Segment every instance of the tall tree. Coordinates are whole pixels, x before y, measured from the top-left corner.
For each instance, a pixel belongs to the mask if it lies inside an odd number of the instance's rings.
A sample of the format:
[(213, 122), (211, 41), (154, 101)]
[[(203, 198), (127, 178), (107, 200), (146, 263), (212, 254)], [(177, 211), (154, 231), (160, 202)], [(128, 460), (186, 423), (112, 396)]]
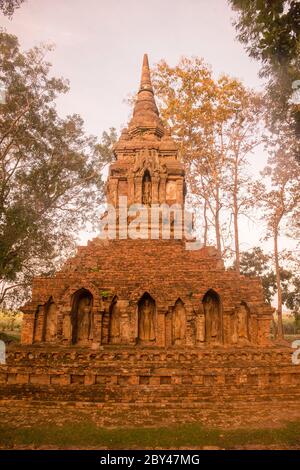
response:
[(0, 106), (0, 302), (19, 285), (23, 287), (27, 285), (33, 275), (40, 273), (49, 273), (73, 245), (75, 233), (88, 223), (96, 221), (97, 208), (103, 198), (103, 182), (101, 176), (102, 169), (112, 155), (111, 146), (116, 137), (114, 130), (104, 136), (104, 142), (98, 143), (96, 137), (85, 135), (82, 119), (76, 114), (63, 119), (56, 113), (55, 100), (58, 95), (68, 91), (67, 81), (49, 76), (50, 64), (45, 61), (45, 55), (49, 48), (45, 47), (32, 49), (25, 53), (21, 52), (16, 36), (0, 32), (0, 79), (5, 87), (5, 100)]
[[(270, 305), (277, 291), (276, 275), (273, 268), (273, 258), (272, 254), (264, 252), (261, 247), (254, 247), (250, 250), (241, 252), (240, 268), (241, 274), (252, 277), (258, 277), (261, 279), (266, 301), (267, 301)], [(286, 269), (282, 268), (280, 271), (280, 277), (281, 281), (283, 302), (287, 308), (293, 311), (297, 311), (293, 306), (293, 301), (294, 300), (293, 294), (298, 291), (298, 284), (297, 269)], [(297, 301), (295, 301), (295, 305), (297, 305)]]
[(249, 210), (255, 206), (255, 199), (251, 193), (251, 177), (248, 171), (249, 163), (249, 156), (252, 152), (263, 140), (262, 132), (262, 128), (259, 124), (262, 113), (262, 101), (259, 95), (242, 87), (236, 91), (236, 99), (239, 106), (228, 130), (226, 136), (228, 143), (226, 151), (227, 157), (227, 167), (228, 177), (225, 181), (225, 191), (228, 196), (228, 210), (232, 215), (233, 220), (234, 240), (235, 266), (237, 273), (240, 273), (240, 243), (239, 224), (241, 216), (248, 216)]
[(274, 272), (271, 265), (271, 256), (263, 251), (260, 247), (255, 247), (248, 251), (244, 251), (241, 253), (240, 268), (241, 274), (248, 276), (258, 277), (261, 279), (264, 291), (265, 298), (267, 302), (271, 304), (272, 299), (276, 292), (276, 281), (275, 277)]
[[(262, 64), (261, 76), (268, 79), (267, 90), (271, 106), (268, 115), (270, 119), (270, 127), (274, 129), (281, 125), (282, 121), (292, 117), (293, 128), (300, 140), (300, 101), (293, 99), (295, 86), (299, 81), (300, 57), (300, 4), (298, 0), (270, 0), (266, 1), (256, 0), (228, 0), (237, 14), (235, 24), (238, 34), (238, 39), (244, 44), (250, 56), (260, 60)], [(299, 140), (296, 140), (294, 150), (299, 159)]]
[[(248, 251), (243, 251), (241, 254), (241, 262), (240, 266), (242, 275), (253, 277), (259, 277), (261, 280), (266, 301), (271, 304), (277, 292), (277, 278), (273, 266), (273, 258), (272, 254), (266, 253), (259, 247), (255, 247)], [(282, 292), (281, 296), (283, 305), (294, 314), (296, 322), (300, 317), (300, 282), (298, 274), (299, 264), (297, 264), (297, 267), (291, 269), (293, 263), (289, 263), (290, 267), (289, 269), (280, 268), (280, 284)], [(273, 326), (275, 334), (278, 334), (278, 328), (275, 320), (273, 316)], [(283, 253), (284, 258), (288, 257), (287, 253)]]
[(255, 195), (263, 210), (263, 218), (266, 222), (267, 234), (266, 238), (272, 238), (273, 242), (273, 254), (274, 266), (276, 277), (277, 301), (278, 325), (278, 338), (283, 339), (282, 309), (283, 301), (283, 292), (281, 278), (280, 248), (279, 244), (282, 233), (287, 234), (292, 234), (291, 229), (297, 221), (296, 216), (300, 203), (300, 180), (299, 167), (295, 160), (291, 147), (288, 146), (288, 142), (285, 139), (281, 144), (271, 155), (268, 162), (269, 164), (262, 173), (268, 180), (266, 186), (260, 181), (256, 186), (255, 191)]
[[(186, 167), (188, 183), (192, 192), (203, 201), (204, 229), (204, 241), (208, 241), (208, 231), (211, 224), (214, 229), (217, 248), (220, 253), (224, 247), (222, 241), (222, 220), (221, 213), (226, 209), (234, 213), (235, 254), (239, 260), (238, 221), (242, 208), (246, 209), (246, 200), (242, 203), (245, 194), (242, 187), (247, 178), (243, 176), (247, 158), (258, 141), (259, 130), (260, 98), (253, 92), (245, 88), (241, 82), (225, 75), (215, 79), (210, 68), (199, 58), (183, 58), (176, 67), (171, 67), (164, 61), (158, 63), (154, 71), (154, 84), (159, 101), (162, 117), (169, 126), (174, 137), (180, 141), (182, 157)], [(229, 208), (228, 197), (231, 203)]]
[(285, 304), (292, 312), (295, 318), (296, 323), (299, 324), (300, 320), (300, 279), (299, 274), (295, 276), (294, 276), (292, 285), (292, 289), (291, 289), (286, 293), (285, 298)]

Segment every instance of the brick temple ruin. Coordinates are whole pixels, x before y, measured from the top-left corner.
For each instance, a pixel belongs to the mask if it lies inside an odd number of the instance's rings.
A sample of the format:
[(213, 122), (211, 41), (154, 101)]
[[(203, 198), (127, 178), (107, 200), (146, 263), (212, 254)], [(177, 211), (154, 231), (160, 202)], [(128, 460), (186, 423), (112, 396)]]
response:
[[(170, 239), (165, 239), (162, 234), (162, 219), (158, 219), (156, 239), (149, 238), (132, 239), (124, 235), (132, 216), (122, 217), (119, 204), (124, 199), (127, 205), (140, 204), (147, 208), (160, 204), (176, 205), (184, 210), (186, 188), (184, 168), (179, 156), (178, 147), (161, 121), (153, 93), (147, 56), (144, 55), (141, 83), (137, 96), (132, 118), (114, 148), (115, 160), (110, 166), (106, 188), (107, 202), (115, 208), (117, 227), (115, 237), (97, 238), (78, 248), (77, 254), (66, 262), (62, 269), (52, 277), (38, 277), (33, 280), (32, 300), (23, 307), (24, 312), (21, 345), (11, 347), (8, 352), (7, 364), (0, 366), (0, 397), (57, 400), (89, 401), (109, 404), (118, 403), (124, 406), (160, 406), (161, 402), (169, 404), (173, 410), (192, 405), (194, 413), (204, 400), (248, 399), (252, 396), (261, 398), (290, 396), (299, 399), (300, 367), (291, 362), (291, 348), (275, 346), (270, 339), (270, 326), (273, 309), (265, 300), (260, 279), (240, 276), (234, 271), (225, 269), (221, 256), (213, 246), (189, 250), (185, 236), (175, 238), (171, 220)], [(145, 230), (151, 232), (150, 226)]]
[[(95, 239), (79, 249), (77, 255), (66, 263), (62, 270), (52, 278), (35, 278), (33, 284), (32, 301), (24, 307), (22, 344), (52, 343), (62, 345), (78, 345), (95, 348), (102, 345), (142, 345), (162, 347), (174, 346), (203, 348), (218, 345), (268, 345), (272, 308), (265, 303), (260, 280), (240, 277), (234, 271), (226, 271), (216, 248), (208, 247), (196, 250), (187, 250), (185, 238), (163, 240), (159, 231), (157, 240), (143, 240), (121, 239), (117, 230), (116, 239)], [(141, 83), (129, 128), (124, 130), (114, 149), (116, 161), (111, 164), (106, 189), (108, 202), (114, 206), (118, 215), (120, 197), (126, 196), (128, 205), (133, 204), (163, 204), (184, 206), (185, 190), (184, 167), (179, 159), (177, 145), (164, 128), (156, 106), (151, 82), (147, 56), (144, 57)], [(118, 217), (116, 227), (120, 229), (120, 221)]]

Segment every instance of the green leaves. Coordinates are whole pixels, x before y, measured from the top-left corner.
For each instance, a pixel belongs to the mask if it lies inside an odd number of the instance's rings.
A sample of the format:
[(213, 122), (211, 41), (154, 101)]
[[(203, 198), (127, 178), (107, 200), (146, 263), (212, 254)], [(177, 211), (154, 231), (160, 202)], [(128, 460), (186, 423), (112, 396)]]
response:
[[(269, 123), (272, 130), (280, 127), (282, 122), (287, 121), (291, 116), (293, 121), (292, 128), (300, 138), (300, 108), (290, 103), (293, 90), (292, 85), (295, 80), (299, 79), (300, 61), (300, 2), (295, 0), (274, 0), (270, 1), (254, 0), (230, 0), (231, 5), (237, 13), (237, 19), (235, 23), (238, 34), (238, 38), (246, 47), (247, 52), (262, 63), (261, 76), (268, 79), (267, 88), (267, 93), (271, 107)], [(297, 157), (297, 147), (295, 153)]]
[(100, 294), (102, 298), (108, 298), (110, 294), (110, 292), (108, 291), (101, 291)]
[(24, 1), (25, 0), (0, 0), (0, 11), (6, 16), (10, 18), (12, 17), (16, 9), (18, 9)]
[(45, 61), (45, 54), (50, 50), (48, 46), (33, 49), (25, 53), (20, 51), (17, 37), (1, 32), (0, 37), (0, 78), (5, 85), (7, 91), (6, 104), (0, 107), (0, 271), (1, 283), (24, 280), (24, 273), (28, 273), (27, 282), (33, 275), (47, 273), (60, 263), (72, 249), (76, 233), (83, 228), (97, 223), (97, 210), (104, 196), (102, 173), (104, 167), (113, 157), (112, 146), (117, 137), (114, 129), (104, 134), (100, 144), (94, 136), (85, 135), (83, 118), (76, 114), (62, 118), (57, 114), (55, 100), (58, 95), (68, 91), (67, 81), (49, 76), (50, 72), (50, 64)]
[[(266, 253), (259, 247), (255, 247), (251, 250), (242, 252), (240, 264), (241, 274), (253, 277), (258, 277), (261, 279), (266, 300), (270, 304), (277, 291), (276, 276), (273, 267), (272, 255)], [(293, 312), (296, 318), (300, 311), (300, 280), (295, 271), (292, 271), (288, 269), (280, 268), (280, 279), (282, 291), (282, 300), (284, 305)]]
[[(233, 199), (236, 198), (235, 217), (243, 209), (247, 209), (251, 202), (244, 181), (250, 179), (246, 173), (247, 157), (260, 140), (259, 120), (262, 115), (261, 96), (248, 89), (238, 80), (226, 75), (215, 78), (210, 67), (200, 58), (195, 57), (191, 58), (183, 57), (175, 67), (171, 67), (163, 60), (155, 66), (153, 82), (162, 117), (171, 129), (172, 134), (180, 146), (180, 151), (186, 170), (186, 180), (194, 197), (200, 199), (206, 221), (204, 239), (208, 239), (210, 225), (215, 229), (217, 248), (221, 253), (221, 221), (223, 213), (227, 211), (229, 221), (232, 213)], [(230, 224), (226, 222), (228, 230)]]

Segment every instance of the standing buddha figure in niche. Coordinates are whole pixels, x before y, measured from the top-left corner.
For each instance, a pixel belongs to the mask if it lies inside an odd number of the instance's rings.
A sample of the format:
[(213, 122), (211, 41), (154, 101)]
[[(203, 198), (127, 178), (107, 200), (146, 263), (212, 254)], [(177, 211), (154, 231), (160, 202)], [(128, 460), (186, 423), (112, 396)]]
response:
[(139, 308), (140, 312), (139, 319), (139, 339), (143, 341), (155, 341), (154, 313), (154, 305), (151, 303), (149, 298), (145, 298)]
[(112, 306), (111, 309), (110, 321), (109, 336), (109, 342), (112, 343), (119, 343), (120, 341), (120, 314), (119, 310), (118, 303), (119, 302), (115, 301)]
[(239, 307), (237, 316), (238, 336), (239, 338), (248, 340), (249, 335), (248, 334), (248, 314), (246, 306), (242, 303)]
[(185, 334), (185, 315), (184, 306), (182, 302), (181, 301), (177, 301), (175, 305), (174, 311), (173, 314), (173, 344), (181, 344), (184, 338)]
[(151, 196), (152, 188), (151, 179), (150, 175), (148, 171), (146, 171), (143, 178), (142, 189), (142, 203), (145, 205), (151, 205)]
[(77, 342), (85, 342), (90, 339), (91, 327), (91, 299), (87, 297), (83, 297), (79, 302), (78, 306), (77, 319)]
[(215, 342), (219, 340), (220, 332), (221, 324), (220, 326), (219, 306), (218, 301), (213, 295), (209, 294), (205, 299), (203, 306), (206, 320), (206, 340), (209, 341)]

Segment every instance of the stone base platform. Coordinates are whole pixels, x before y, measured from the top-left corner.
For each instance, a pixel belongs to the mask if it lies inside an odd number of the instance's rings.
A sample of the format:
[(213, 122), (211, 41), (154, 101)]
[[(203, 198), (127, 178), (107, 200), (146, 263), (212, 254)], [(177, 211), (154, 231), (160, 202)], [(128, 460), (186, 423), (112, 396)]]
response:
[(167, 348), (149, 348), (108, 346), (98, 351), (76, 347), (68, 348), (53, 346), (14, 346), (8, 348), (6, 365), (0, 365), (0, 400), (26, 400), (42, 402), (81, 402), (115, 404), (133, 404), (137, 407), (154, 404), (158, 408), (168, 407), (170, 410), (187, 406), (191, 408), (201, 406), (207, 403), (249, 402), (258, 400), (279, 401), (287, 399), (300, 401), (300, 366), (292, 363), (292, 349), (279, 347), (267, 348), (215, 348), (210, 350)]

